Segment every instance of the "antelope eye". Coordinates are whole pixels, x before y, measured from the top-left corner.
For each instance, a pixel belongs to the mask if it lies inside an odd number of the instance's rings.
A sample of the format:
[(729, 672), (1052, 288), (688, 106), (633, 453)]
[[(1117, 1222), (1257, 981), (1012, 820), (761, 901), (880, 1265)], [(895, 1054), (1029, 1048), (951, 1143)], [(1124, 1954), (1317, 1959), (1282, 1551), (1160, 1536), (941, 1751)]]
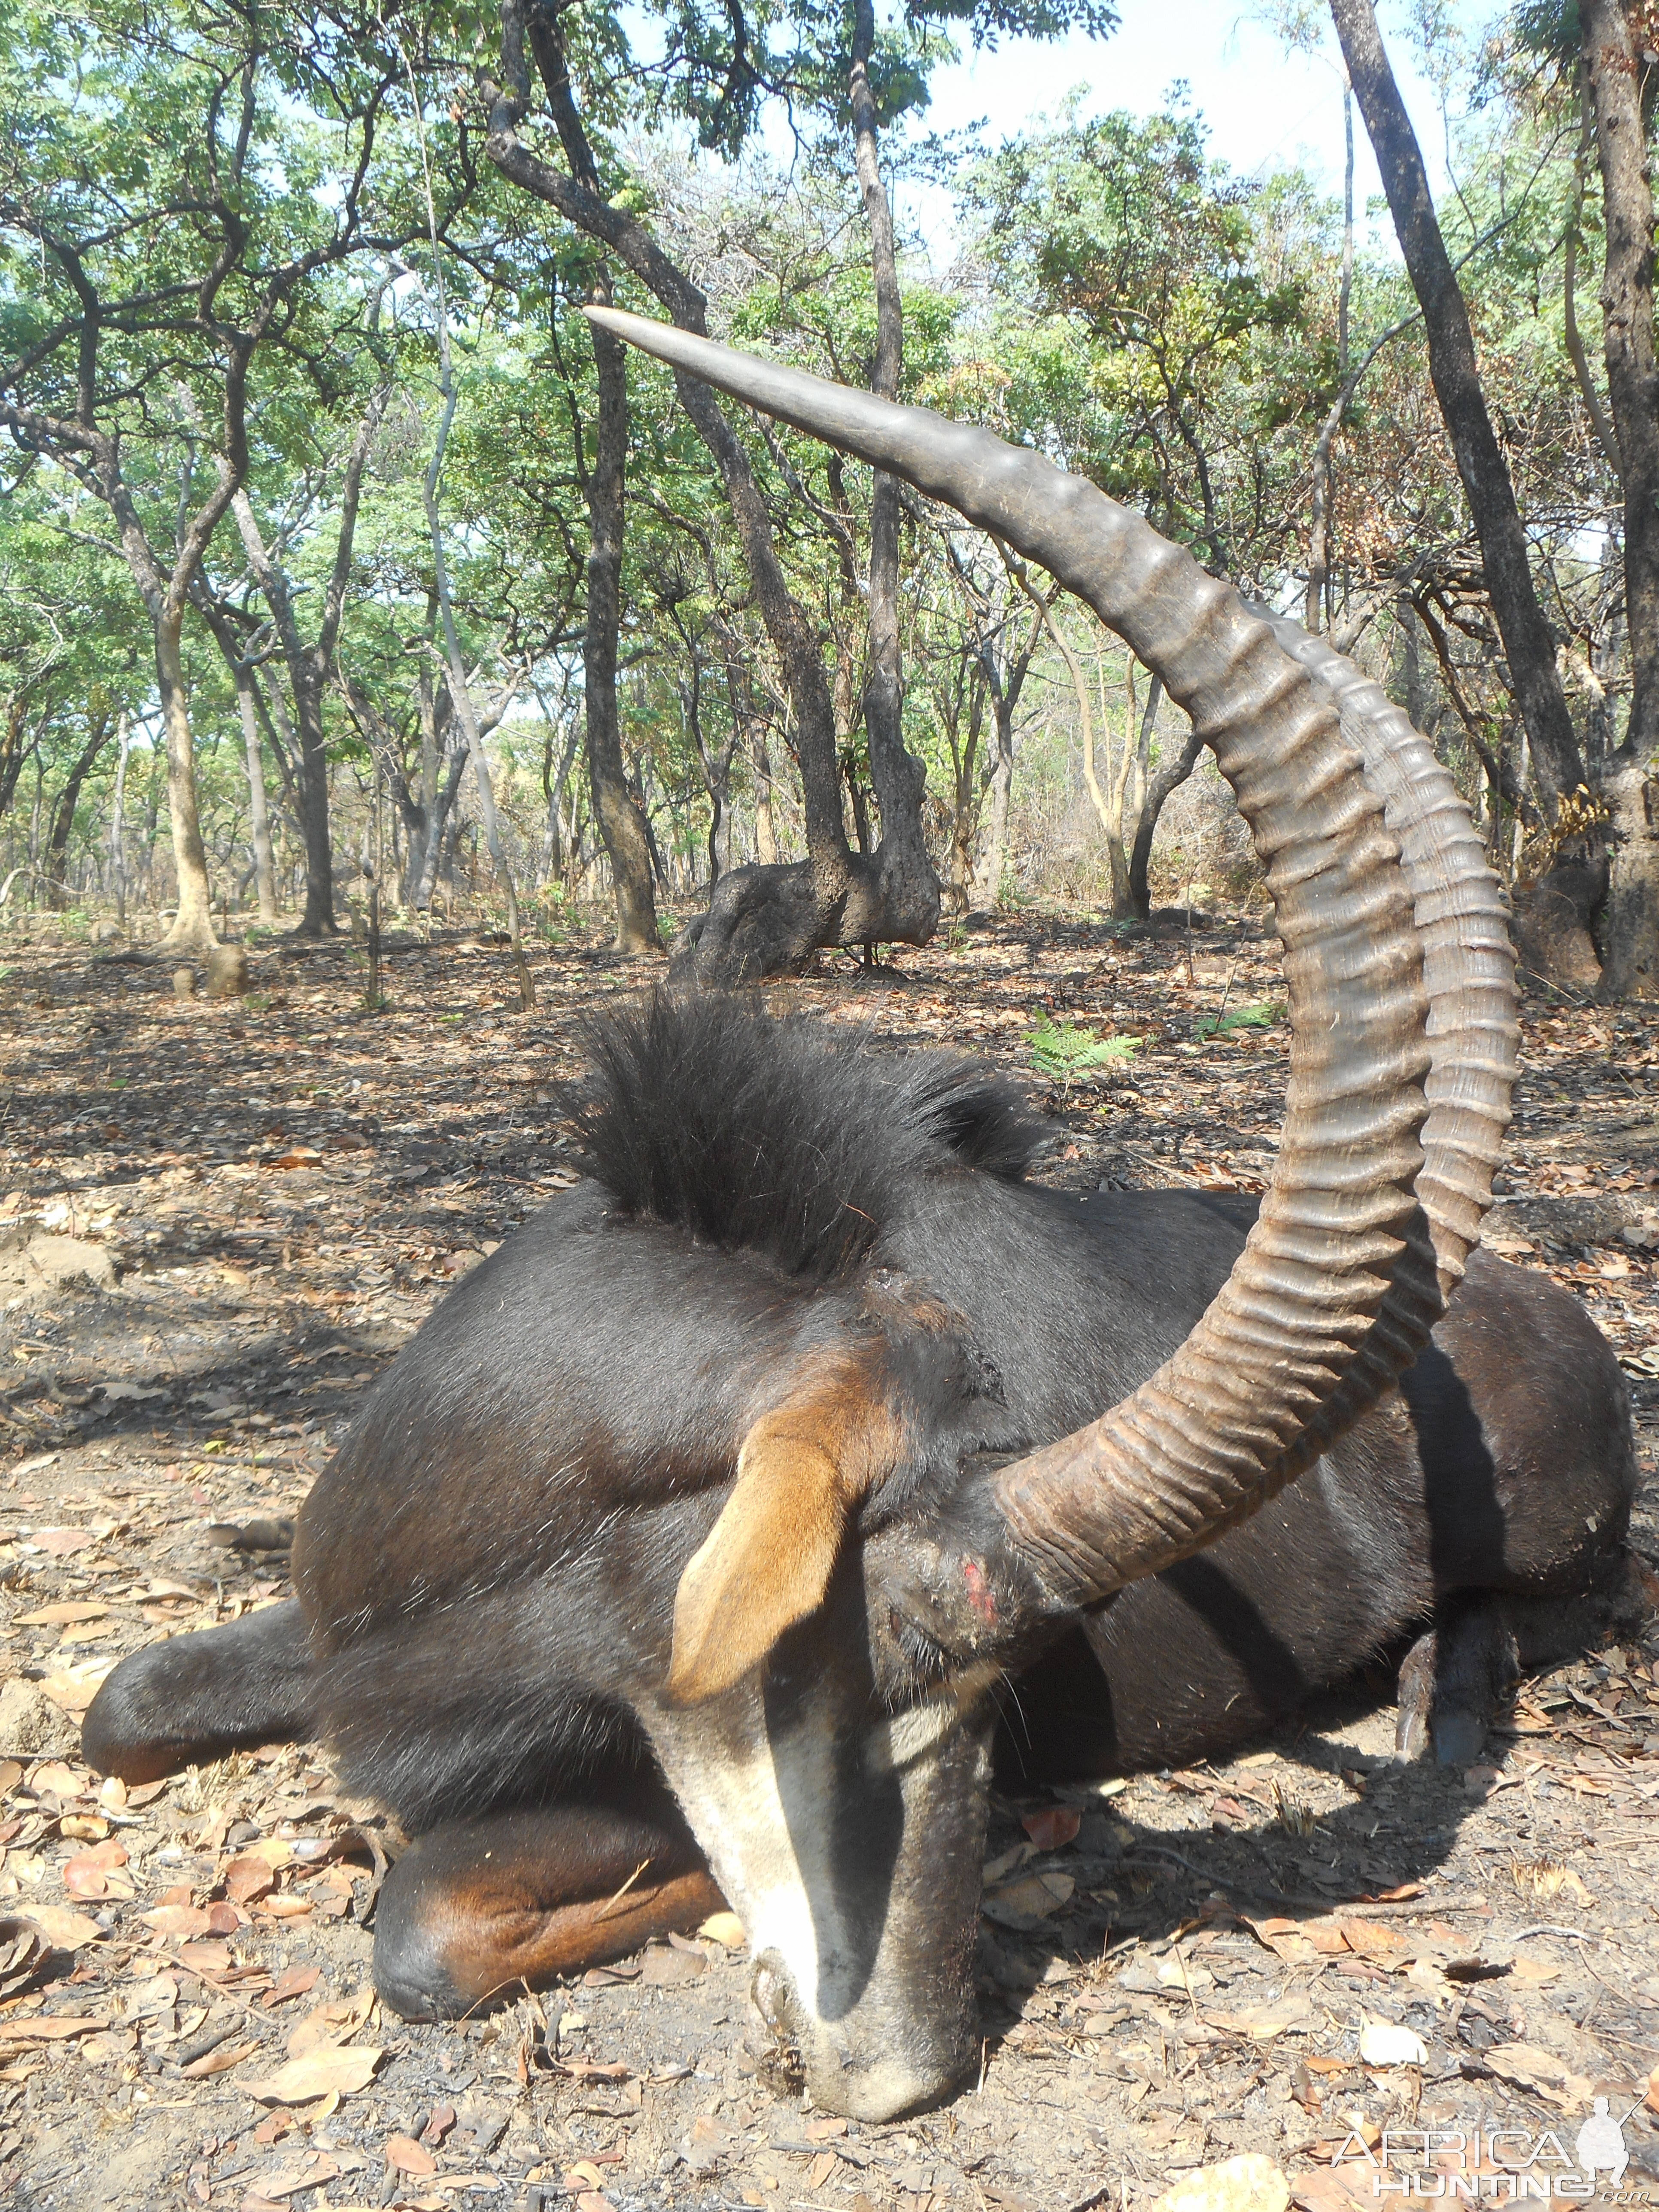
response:
[(950, 1656), (934, 1635), (896, 1605), (889, 1607), (888, 1626), (892, 1645), (904, 1679), (901, 1686), (907, 1692), (932, 1687), (946, 1679), (952, 1668)]

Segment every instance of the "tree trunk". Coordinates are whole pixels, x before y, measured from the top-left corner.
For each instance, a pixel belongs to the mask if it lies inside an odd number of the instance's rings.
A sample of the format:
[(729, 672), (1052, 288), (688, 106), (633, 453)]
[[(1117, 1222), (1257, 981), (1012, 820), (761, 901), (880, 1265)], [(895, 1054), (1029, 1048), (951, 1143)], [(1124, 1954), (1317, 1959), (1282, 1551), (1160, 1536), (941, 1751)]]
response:
[(735, 712), (735, 694), (732, 702), (734, 711), (731, 731), (724, 746), (711, 747), (703, 728), (702, 712), (702, 664), (687, 638), (690, 679), (677, 685), (687, 730), (691, 738), (711, 810), (708, 846), (710, 890), (730, 868), (732, 834), (731, 768), (739, 731)]
[(85, 778), (108, 741), (109, 718), (106, 713), (94, 726), (85, 746), (74, 762), (55, 807), (47, 842), (45, 872), (48, 879), (49, 902), (61, 909), (69, 905), (68, 849), (76, 810)]
[(273, 860), (263, 765), (260, 728), (252, 670), (238, 669), (236, 689), (243, 733), (250, 801), (250, 836), (259, 923), (268, 926), (278, 926), (281, 917), (276, 897)]
[[(1329, 575), (1330, 541), (1331, 454), (1344, 410), (1340, 404), (1331, 410), (1315, 443), (1311, 476), (1310, 554), (1304, 625), (1313, 635), (1320, 631)], [(1349, 375), (1349, 314), (1354, 256), (1353, 191), (1354, 179), (1354, 150), (1352, 84), (1343, 83), (1345, 143), (1344, 229), (1339, 298), (1338, 390), (1342, 394)]]
[(323, 938), (338, 933), (334, 908), (327, 759), (322, 726), (320, 686), (308, 680), (295, 688), (295, 721), (298, 726), (298, 793), (306, 857), (306, 898), (297, 933), (301, 937)]
[(296, 735), (298, 812), (306, 854), (306, 899), (296, 934), (309, 939), (336, 934), (326, 755), (322, 713), (324, 672), (318, 665), (316, 653), (302, 643), (288, 579), (267, 552), (246, 492), (238, 492), (232, 506), (248, 560), (271, 611), (289, 675)]
[[(794, 717), (808, 858), (803, 864), (732, 870), (715, 888), (708, 912), (690, 922), (676, 948), (676, 972), (695, 982), (726, 985), (799, 969), (819, 945), (898, 939), (920, 942), (915, 915), (887, 912), (878, 866), (854, 858), (846, 837), (834, 716), (816, 626), (789, 592), (767, 512), (744, 449), (707, 386), (677, 372), (676, 393), (689, 422), (714, 459), (754, 587), (754, 600), (782, 667)], [(581, 181), (598, 172), (570, 85), (558, 19), (538, 10), (526, 35), (572, 173), (565, 176), (520, 143), (516, 127), (530, 105), (523, 0), (502, 0), (502, 58), (507, 88), (493, 88), (487, 152), (502, 175), (544, 200), (623, 262), (659, 299), (678, 326), (706, 336), (706, 297), (659, 247), (641, 220)]]
[(131, 745), (131, 730), (128, 714), (124, 708), (119, 714), (118, 731), (118, 761), (112, 799), (109, 841), (111, 887), (115, 903), (118, 923), (125, 927), (126, 882), (124, 821), (125, 783)]
[(949, 902), (951, 913), (961, 917), (969, 911), (973, 881), (972, 841), (976, 822), (975, 784), (986, 689), (984, 682), (968, 678), (968, 726), (965, 738), (957, 738), (960, 708), (957, 709), (957, 722), (950, 728), (953, 776)]
[(1616, 437), (1595, 385), (1577, 323), (1577, 255), (1580, 245), (1587, 157), (1595, 138), (1595, 116), (1588, 74), (1581, 70), (1579, 88), (1582, 115), (1581, 134), (1574, 161), (1571, 208), (1563, 245), (1563, 316), (1565, 344), (1602, 455), (1616, 476), (1620, 472), (1620, 461)]
[(590, 533), (583, 644), (586, 723), (590, 787), (595, 819), (611, 860), (617, 911), (616, 950), (629, 957), (661, 951), (647, 825), (629, 790), (621, 741), (617, 673), (623, 538), (624, 474), (629, 426), (624, 345), (610, 333), (595, 328), (592, 333), (598, 384), (595, 449), (587, 483)]
[(1013, 764), (1013, 705), (1000, 685), (992, 691), (995, 738), (995, 751), (988, 790), (987, 831), (974, 887), (971, 911), (994, 912), (1001, 903), (1001, 882), (1005, 864)]
[(1599, 918), (1604, 958), (1597, 994), (1603, 999), (1659, 997), (1659, 781), (1652, 756), (1642, 761), (1626, 742), (1613, 755), (1598, 794), (1607, 810), (1607, 887)]
[[(1106, 770), (1112, 793), (1103, 791), (1097, 769), (1094, 725), (1087, 681), (1079, 657), (1048, 609), (1045, 609), (1049, 631), (1066, 665), (1078, 705), (1082, 744), (1084, 780), (1102, 830), (1108, 854), (1114, 918), (1121, 918), (1128, 912), (1127, 869), (1121, 839), (1121, 795), (1126, 775), (1115, 774), (1108, 744)], [(1123, 765), (1126, 771), (1133, 753), (1132, 736), (1126, 731)]]
[[(1150, 780), (1142, 805), (1129, 859), (1129, 894), (1133, 913), (1144, 922), (1151, 915), (1149, 871), (1152, 848), (1158, 817), (1169, 797), (1191, 775), (1203, 748), (1203, 739), (1194, 732), (1180, 755)], [(1156, 714), (1159, 687), (1155, 678), (1146, 711), (1149, 718)]]
[(1601, 918), (1604, 963), (1600, 991), (1604, 997), (1659, 997), (1659, 783), (1655, 775), (1659, 728), (1659, 372), (1656, 368), (1654, 320), (1654, 219), (1640, 94), (1641, 70), (1629, 17), (1619, 0), (1581, 0), (1585, 67), (1594, 104), (1606, 223), (1606, 264), (1601, 295), (1608, 392), (1624, 495), (1624, 568), (1632, 683), (1629, 717), (1622, 742), (1611, 757), (1601, 795), (1608, 809), (1609, 888)]
[(975, 658), (993, 707), (995, 747), (988, 787), (989, 810), (981, 862), (970, 896), (970, 912), (994, 911), (1000, 904), (1001, 876), (1005, 862), (1013, 765), (1013, 722), (1031, 660), (1046, 622), (1048, 597), (1036, 592), (1018, 566), (1010, 562), (1010, 571), (1033, 602), (1030, 626), (1024, 647), (998, 670), (995, 643), (1008, 624), (994, 620), (991, 598), (981, 592), (952, 552), (951, 564), (957, 580), (974, 610), (977, 635)]
[[(881, 817), (877, 870), (889, 928), (908, 942), (926, 942), (937, 926), (940, 890), (926, 848), (921, 817), (926, 766), (904, 749), (899, 610), (900, 488), (897, 480), (878, 471), (873, 476), (871, 513), (868, 604), (869, 649), (863, 705), (872, 781)], [(869, 232), (877, 313), (877, 344), (870, 388), (878, 398), (897, 399), (902, 359), (902, 322), (890, 205), (880, 173), (876, 107), (866, 74), (874, 41), (873, 0), (854, 0), (854, 36), (848, 88), (856, 169)]]
[[(419, 855), (411, 848), (409, 863), (409, 877), (413, 896), (410, 902), (421, 911), (428, 907), (435, 877), (437, 835), (440, 826), (437, 811), (439, 784), (439, 746), (436, 703), (429, 670), (423, 660), (417, 676), (421, 732), (420, 802), (424, 827), (422, 848)], [(435, 604), (428, 603), (428, 635), (431, 635), (436, 619)]]
[(1494, 434), (1480, 382), (1468, 314), (1436, 216), (1422, 156), (1382, 43), (1371, 0), (1331, 0), (1332, 11), (1351, 82), (1370, 137), (1413, 288), (1423, 312), (1431, 377), (1481, 547), (1486, 584), (1550, 815), (1584, 780), (1579, 746), (1556, 667), (1553, 642), (1537, 599), (1528, 563), (1527, 541), (1508, 469)]
[(167, 748), (167, 783), (178, 888), (175, 919), (163, 942), (169, 949), (209, 951), (217, 943), (211, 919), (211, 896), (206, 855), (199, 825), (192, 738), (184, 682), (181, 650), (182, 606), (164, 604), (155, 620), (155, 659)]
[(764, 866), (775, 866), (781, 859), (772, 804), (772, 769), (763, 727), (757, 715), (750, 720), (749, 727), (750, 756), (753, 784), (757, 863)]

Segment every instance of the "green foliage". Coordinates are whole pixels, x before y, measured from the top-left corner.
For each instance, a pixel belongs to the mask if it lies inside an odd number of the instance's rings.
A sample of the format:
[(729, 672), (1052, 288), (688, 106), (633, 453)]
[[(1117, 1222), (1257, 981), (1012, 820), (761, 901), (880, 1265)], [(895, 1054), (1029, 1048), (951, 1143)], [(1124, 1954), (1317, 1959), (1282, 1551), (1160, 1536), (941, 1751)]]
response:
[(1273, 1002), (1237, 1007), (1225, 1012), (1218, 1018), (1200, 1019), (1194, 1026), (1194, 1036), (1200, 1039), (1231, 1033), (1242, 1029), (1267, 1029), (1282, 1018), (1285, 1010), (1282, 1003)]
[[(1237, 573), (1253, 568), (1262, 467), (1287, 423), (1301, 423), (1332, 373), (1313, 322), (1304, 256), (1282, 251), (1285, 195), (1237, 179), (1207, 156), (1201, 123), (1178, 109), (1139, 121), (1121, 112), (1024, 137), (969, 173), (962, 198), (1006, 295), (1026, 306), (999, 334), (1012, 411), (1032, 427), (1047, 412), (1070, 459), (1117, 495), (1147, 507), (1165, 531), (1196, 543), (1209, 565)], [(1322, 215), (1304, 200), (1295, 211), (1304, 226)]]
[(1071, 1024), (1055, 1021), (1041, 1007), (1033, 1008), (1033, 1025), (1025, 1036), (1032, 1067), (1041, 1076), (1068, 1091), (1077, 1078), (1101, 1066), (1127, 1061), (1139, 1049), (1142, 1040), (1131, 1035), (1102, 1038)]

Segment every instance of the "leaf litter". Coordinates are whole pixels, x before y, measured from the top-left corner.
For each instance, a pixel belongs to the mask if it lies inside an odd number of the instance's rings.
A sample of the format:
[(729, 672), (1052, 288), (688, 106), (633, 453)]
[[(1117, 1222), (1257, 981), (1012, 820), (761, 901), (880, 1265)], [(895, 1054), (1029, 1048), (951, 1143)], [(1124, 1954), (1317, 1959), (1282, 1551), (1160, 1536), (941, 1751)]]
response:
[[(533, 2187), (582, 2211), (768, 2203), (919, 2212), (1170, 2203), (1170, 2212), (1305, 2211), (1346, 2212), (1375, 2199), (1339, 2150), (1408, 2126), (1562, 2125), (1601, 2094), (1623, 2114), (1638, 2186), (1659, 2181), (1659, 1639), (1601, 1651), (1528, 1683), (1472, 1776), (1390, 1767), (1390, 1686), (1381, 1674), (1231, 1761), (994, 1805), (981, 1947), (979, 2078), (945, 2110), (884, 2128), (813, 2115), (744, 2044), (747, 1971), (734, 1916), (483, 2020), (412, 2027), (374, 2008), (366, 1917), (393, 1840), (374, 1808), (347, 1803), (319, 1750), (281, 1747), (126, 1791), (79, 1763), (74, 1723), (123, 1652), (282, 1600), (294, 1515), (366, 1390), (448, 1286), (575, 1175), (560, 1103), (582, 1012), (650, 979), (580, 926), (538, 961), (538, 1012), (521, 1018), (506, 967), (448, 941), (391, 940), (387, 1012), (368, 1018), (347, 952), (259, 956), (250, 1000), (177, 1003), (156, 975), (44, 940), (21, 949), (0, 989), (12, 1083), (0, 1139), (0, 1219), (88, 1247), (87, 1265), (27, 1288), (0, 1322), (0, 2199), (118, 2206), (514, 2205)], [(771, 999), (892, 1043), (969, 1049), (1024, 1085), (1054, 1137), (1039, 1173), (1060, 1186), (1261, 1189), (1273, 1157), (1286, 1057), (1274, 941), (1224, 915), (1201, 963), (1175, 938), (1024, 914), (867, 971), (835, 961)], [(1519, 1113), (1487, 1241), (1582, 1297), (1626, 1365), (1649, 1473), (1659, 1395), (1659, 1166), (1652, 1014), (1528, 1001)], [(1656, 1551), (1650, 1491), (1638, 1541)]]

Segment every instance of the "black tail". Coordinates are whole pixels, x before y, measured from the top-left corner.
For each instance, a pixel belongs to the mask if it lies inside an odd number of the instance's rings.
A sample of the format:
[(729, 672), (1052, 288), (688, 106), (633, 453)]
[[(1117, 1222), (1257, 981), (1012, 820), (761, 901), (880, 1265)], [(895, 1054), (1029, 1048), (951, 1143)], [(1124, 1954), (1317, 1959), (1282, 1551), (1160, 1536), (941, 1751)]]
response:
[(657, 995), (641, 1012), (600, 1018), (587, 1031), (594, 1074), (575, 1115), (591, 1170), (628, 1211), (675, 1225), (720, 1247), (757, 1249), (788, 1273), (828, 1281), (842, 1277), (867, 1255), (921, 1177), (977, 1169), (1012, 1182), (1023, 1178), (1041, 1139), (1012, 1089), (965, 1060), (940, 1053), (879, 1055), (861, 1039), (836, 1039), (803, 1020), (777, 1020), (730, 997)]

